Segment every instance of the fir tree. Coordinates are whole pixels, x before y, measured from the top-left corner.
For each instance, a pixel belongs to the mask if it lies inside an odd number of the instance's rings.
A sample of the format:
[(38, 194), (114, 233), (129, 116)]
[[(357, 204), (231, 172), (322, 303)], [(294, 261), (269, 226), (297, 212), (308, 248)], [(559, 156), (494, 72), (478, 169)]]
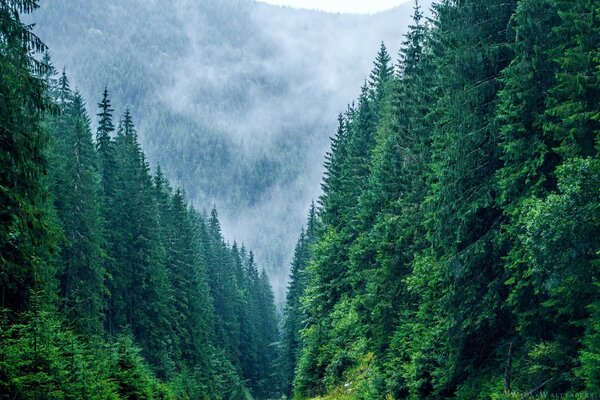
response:
[(115, 128), (112, 119), (114, 110), (112, 109), (107, 88), (104, 88), (103, 97), (101, 101), (98, 105), (100, 111), (97, 115), (99, 118), (99, 123), (96, 135), (96, 147), (98, 152), (99, 162), (99, 168), (102, 180), (102, 185), (104, 196), (109, 197), (112, 193), (113, 176), (115, 167), (115, 154), (114, 146), (111, 135)]
[[(67, 95), (68, 84), (62, 83), (60, 103), (64, 114), (56, 118), (65, 119), (65, 131), (54, 131), (60, 137), (56, 140), (63, 143), (64, 163), (61, 167), (64, 177), (58, 181), (58, 185), (51, 189), (63, 200), (55, 206), (68, 243), (62, 250), (62, 269), (59, 276), (63, 312), (78, 332), (98, 335), (102, 333), (102, 323), (106, 290), (105, 285), (105, 271), (102, 264), (100, 202), (99, 196), (100, 192), (96, 158), (89, 121), (85, 109), (85, 104), (80, 94)], [(60, 81), (67, 82), (64, 74)]]
[(316, 207), (313, 202), (309, 210), (306, 232), (303, 229), (295, 248), (290, 274), (290, 281), (287, 292), (284, 313), (284, 319), (282, 333), (282, 358), (281, 365), (284, 370), (284, 390), (288, 395), (292, 395), (292, 384), (297, 364), (297, 358), (301, 351), (302, 343), (300, 332), (302, 331), (304, 323), (304, 315), (302, 309), (300, 300), (305, 290), (306, 285), (304, 272), (311, 260), (312, 256), (311, 248), (315, 243), (317, 239), (317, 222)]
[(2, 139), (0, 147), (0, 218), (2, 222), (0, 226), (0, 294), (2, 307), (15, 311), (28, 309), (33, 292), (52, 285), (54, 271), (48, 261), (50, 257), (48, 251), (52, 246), (54, 234), (48, 216), (47, 192), (44, 187), (44, 175), (47, 167), (45, 152), (48, 136), (40, 127), (41, 116), (44, 111), (52, 108), (45, 94), (46, 87), (43, 80), (37, 77), (48, 73), (48, 66), (33, 57), (45, 51), (46, 47), (32, 31), (32, 26), (21, 22), (20, 14), (28, 14), (38, 8), (37, 0), (8, 0), (0, 3), (0, 70), (2, 74), (0, 85), (0, 135)]

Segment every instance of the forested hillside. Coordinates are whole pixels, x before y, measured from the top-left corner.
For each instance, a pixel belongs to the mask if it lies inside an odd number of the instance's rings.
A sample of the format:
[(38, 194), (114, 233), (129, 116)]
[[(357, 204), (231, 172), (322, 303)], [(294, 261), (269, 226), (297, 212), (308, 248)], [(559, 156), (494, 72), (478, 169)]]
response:
[(360, 399), (493, 399), (542, 397), (549, 394), (569, 398), (600, 398), (600, 49), (600, 2), (589, 0), (445, 0), (433, 5), (433, 19), (427, 21), (418, 5), (396, 62), (383, 45), (359, 99), (339, 116), (339, 127), (326, 158), (322, 193), (297, 244), (285, 312), (282, 357), (288, 394), (295, 398)]
[(279, 302), (283, 301), (296, 232), (303, 223), (307, 204), (318, 195), (322, 156), (328, 145), (329, 132), (335, 128), (336, 112), (355, 95), (379, 43), (384, 39), (398, 47), (409, 20), (410, 3), (374, 16), (334, 14), (272, 6), (251, 0), (182, 0), (160, 1), (136, 0), (44, 0), (32, 18), (39, 36), (49, 45), (57, 68), (65, 68), (86, 99), (95, 99), (108, 84), (117, 110), (129, 106), (133, 114), (139, 117), (139, 139), (151, 164), (159, 163), (171, 181), (185, 188), (191, 203), (200, 208), (218, 205), (223, 229), (228, 237), (244, 242), (255, 251), (257, 259), (267, 268)]
[(115, 113), (108, 90), (98, 94), (97, 113), (99, 124), (93, 127), (82, 95), (72, 88), (66, 73), (56, 74), (45, 45), (20, 18), (38, 8), (36, 0), (9, 0), (0, 2), (0, 254), (0, 397), (4, 399), (268, 399), (279, 393), (280, 376), (275, 367), (278, 331), (273, 294), (266, 275), (256, 264), (253, 253), (240, 245), (227, 243), (222, 234), (216, 209), (204, 214), (189, 206), (184, 190), (172, 187), (159, 166), (152, 172), (139, 143), (133, 116), (128, 108)]
[[(99, 52), (70, 83), (68, 70), (53, 67), (51, 52), (28, 23), (38, 6), (37, 0), (0, 0), (0, 399), (21, 400), (351, 399), (449, 399), (600, 398), (600, 3), (593, 0), (439, 0), (428, 19), (417, 2), (397, 56), (382, 43), (358, 98), (341, 113), (325, 159), (321, 194), (311, 205), (294, 251), (283, 321), (278, 321), (270, 280), (246, 246), (225, 239), (216, 208), (199, 210), (185, 192), (204, 190), (176, 175), (176, 185), (168, 179), (170, 167), (180, 165), (176, 156), (165, 167), (148, 161), (140, 140), (148, 126), (176, 134), (198, 126), (172, 115), (158, 124), (150, 106), (164, 105), (153, 90), (134, 90), (139, 101), (130, 108), (121, 105), (132, 91), (116, 83), (150, 74), (152, 59), (132, 70), (126, 51), (112, 61), (116, 70), (103, 70)], [(236, 41), (268, 51), (246, 26), (218, 30), (231, 16), (222, 10), (248, 12), (246, 1), (199, 2), (203, 17), (191, 23), (205, 26), (213, 40), (207, 48), (222, 57), (236, 55)], [(293, 174), (267, 156), (257, 172), (243, 163), (231, 168), (228, 138), (204, 150), (179, 141), (193, 152), (226, 157), (210, 171), (195, 171), (225, 193), (220, 174), (234, 174), (239, 166), (254, 179), (248, 199), (270, 185), (271, 173), (284, 180), (299, 178), (304, 167), (296, 165)], [(147, 1), (147, 10), (134, 15), (112, 2), (92, 2), (91, 16), (106, 10), (118, 32), (126, 31), (143, 47), (153, 43), (132, 25), (118, 25), (123, 19), (172, 18), (172, 13), (157, 14), (147, 11), (160, 4), (184, 12), (194, 1), (173, 3)], [(87, 76), (84, 72), (119, 76), (87, 97), (74, 87)], [(252, 93), (225, 92), (223, 109), (235, 113), (252, 103)], [(209, 141), (231, 128), (231, 120), (219, 128), (220, 114), (216, 113), (201, 138)], [(203, 100), (185, 97), (185, 83), (161, 82), (176, 89), (171, 95), (193, 108)], [(112, 47), (99, 27), (87, 31), (103, 51)], [(267, 149), (285, 154), (293, 142), (274, 140)], [(290, 229), (288, 220), (262, 219), (256, 231), (279, 222)], [(314, 160), (307, 146), (292, 153), (308, 163)], [(241, 227), (257, 218), (237, 208)], [(291, 100), (294, 113), (324, 112), (303, 107)], [(268, 75), (262, 64), (244, 78)], [(268, 95), (279, 92), (266, 79), (262, 85)], [(272, 115), (259, 107), (255, 124)], [(277, 196), (305, 200), (295, 191)], [(170, 52), (187, 44), (173, 39)], [(288, 234), (271, 240), (278, 249)], [(73, 13), (82, 12), (82, 3), (72, 2)], [(285, 93), (307, 94), (306, 87)], [(224, 82), (212, 75), (207, 83)], [(225, 84), (220, 89), (245, 87)]]

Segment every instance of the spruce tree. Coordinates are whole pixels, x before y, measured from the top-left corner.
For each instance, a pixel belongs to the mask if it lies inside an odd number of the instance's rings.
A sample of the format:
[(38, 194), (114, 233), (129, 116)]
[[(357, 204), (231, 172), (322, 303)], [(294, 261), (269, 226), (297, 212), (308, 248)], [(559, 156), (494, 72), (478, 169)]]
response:
[(341, 192), (342, 179), (342, 166), (347, 155), (347, 144), (349, 133), (348, 125), (351, 112), (350, 107), (347, 113), (338, 115), (338, 126), (336, 134), (331, 139), (330, 151), (326, 153), (324, 165), (325, 169), (323, 180), (321, 184), (322, 194), (319, 198), (320, 214), (325, 225), (330, 226), (338, 222), (343, 200)]
[[(497, 352), (510, 327), (510, 317), (503, 306), (506, 297), (505, 274), (502, 264), (502, 251), (495, 246), (502, 214), (496, 202), (495, 174), (500, 165), (498, 150), (498, 128), (493, 118), (497, 105), (497, 93), (500, 88), (499, 73), (509, 64), (511, 55), (506, 42), (505, 30), (517, 2), (496, 1), (485, 5), (476, 1), (443, 3), (439, 5), (436, 35), (441, 46), (440, 67), (444, 72), (439, 81), (441, 93), (435, 113), (436, 121), (433, 137), (431, 186), (426, 203), (427, 209), (426, 222), (431, 246), (426, 257), (420, 260), (419, 273), (427, 273), (429, 280), (439, 285), (434, 298), (423, 298), (421, 308), (432, 307), (429, 302), (435, 302), (443, 314), (438, 316), (440, 329), (431, 330), (442, 336), (430, 339), (442, 343), (438, 350), (430, 349), (430, 356), (444, 358), (439, 370), (430, 371), (431, 381), (423, 384), (432, 386), (435, 394), (445, 396), (458, 390), (468, 393), (479, 390), (490, 371), (474, 367), (483, 363), (483, 357), (498, 357), (498, 364), (503, 354)], [(432, 271), (422, 270), (429, 263)], [(472, 374), (465, 372), (478, 370)]]
[(35, 292), (51, 285), (54, 273), (48, 252), (52, 248), (55, 235), (48, 217), (47, 192), (45, 186), (47, 133), (42, 130), (40, 124), (42, 113), (53, 108), (45, 94), (46, 88), (44, 80), (38, 77), (48, 72), (49, 66), (35, 59), (35, 55), (46, 51), (46, 47), (32, 31), (32, 26), (21, 21), (21, 14), (29, 14), (39, 7), (36, 0), (7, 0), (0, 3), (0, 69), (2, 76), (0, 83), (0, 135), (2, 139), (0, 147), (0, 253), (0, 305), (13, 311), (26, 310), (31, 304), (31, 297)]
[(115, 151), (113, 142), (111, 136), (115, 129), (112, 119), (114, 110), (113, 111), (109, 97), (108, 88), (104, 88), (103, 95), (101, 102), (97, 104), (100, 110), (97, 115), (99, 118), (99, 123), (96, 134), (96, 147), (98, 152), (100, 173), (102, 178), (102, 186), (104, 195), (108, 197), (112, 194), (111, 189), (115, 165)]
[[(90, 122), (85, 110), (85, 104), (80, 94), (67, 95), (67, 86), (64, 82), (61, 86), (60, 102), (63, 114), (56, 118), (65, 120), (65, 124), (57, 124), (67, 129), (55, 131), (56, 140), (62, 142), (64, 164), (60, 168), (64, 176), (52, 190), (63, 200), (55, 206), (67, 242), (62, 251), (62, 267), (59, 276), (62, 309), (69, 322), (79, 333), (101, 335), (105, 296), (105, 271), (102, 263), (100, 201), (100, 190), (96, 156), (90, 126)], [(64, 74), (61, 81), (66, 81)]]
[(427, 246), (423, 222), (422, 205), (427, 189), (426, 174), (430, 159), (431, 133), (432, 127), (429, 112), (435, 102), (431, 85), (435, 75), (432, 59), (429, 29), (423, 24), (421, 9), (416, 3), (414, 10), (413, 21), (400, 49), (399, 72), (396, 78), (390, 83), (388, 96), (384, 100), (383, 113), (378, 128), (367, 189), (362, 193), (359, 204), (359, 219), (363, 232), (351, 249), (351, 265), (354, 277), (354, 286), (359, 293), (354, 302), (362, 322), (366, 326), (370, 350), (376, 355), (375, 366), (385, 379), (389, 391), (396, 397), (407, 396), (406, 379), (401, 376), (402, 370), (392, 366), (406, 359), (406, 347), (391, 348), (394, 342), (409, 339), (406, 329), (410, 324), (414, 309), (415, 299), (408, 289), (406, 281), (411, 272), (415, 255)]
[(115, 175), (113, 212), (110, 242), (113, 246), (114, 262), (111, 266), (111, 297), (112, 327), (118, 332), (129, 326), (134, 337), (139, 342), (148, 361), (160, 374), (168, 374), (171, 367), (171, 361), (168, 354), (169, 345), (166, 340), (171, 334), (169, 318), (171, 299), (169, 295), (169, 282), (164, 262), (165, 252), (159, 237), (158, 210), (154, 195), (155, 191), (147, 162), (137, 140), (137, 134), (130, 112), (126, 110), (120, 122), (115, 147), (116, 160), (118, 168)]
[(288, 286), (284, 311), (284, 319), (282, 333), (282, 357), (281, 366), (283, 369), (284, 391), (290, 397), (292, 393), (292, 384), (297, 364), (297, 359), (302, 349), (302, 345), (301, 332), (304, 326), (304, 316), (301, 304), (301, 299), (306, 287), (305, 276), (305, 271), (312, 258), (311, 249), (317, 239), (317, 224), (316, 205), (312, 203), (309, 211), (306, 232), (303, 228), (296, 246), (290, 272), (290, 282)]
[(206, 261), (209, 285), (215, 311), (215, 335), (216, 343), (228, 352), (235, 366), (239, 368), (240, 356), (240, 321), (237, 314), (241, 312), (241, 301), (239, 284), (235, 279), (235, 267), (226, 244), (223, 238), (216, 208), (213, 208), (207, 223), (206, 230), (202, 240), (205, 246)]
[(394, 74), (394, 70), (391, 58), (384, 43), (382, 42), (378, 53), (374, 62), (374, 66), (369, 77), (370, 95), (373, 100), (378, 113), (383, 100), (386, 94), (386, 84), (390, 81)]
[[(548, 264), (540, 266), (540, 254), (533, 250), (546, 243), (544, 253), (552, 255), (558, 266), (564, 249), (547, 241), (559, 234), (564, 225), (551, 209), (559, 199), (571, 198), (569, 210), (578, 209), (578, 214), (585, 220), (582, 202), (589, 206), (593, 203), (588, 196), (583, 196), (586, 178), (582, 178), (580, 167), (595, 168), (578, 157), (595, 155), (594, 120), (584, 99), (597, 93), (597, 80), (578, 80), (579, 89), (573, 87), (573, 76), (590, 76), (594, 63), (590, 47), (575, 37), (594, 37), (592, 5), (573, 2), (524, 1), (519, 4), (513, 20), (515, 58), (509, 67), (503, 71), (505, 86), (500, 94), (502, 102), (498, 115), (502, 124), (503, 167), (499, 172), (499, 187), (507, 219), (502, 240), (510, 246), (506, 263), (509, 271), (510, 302), (517, 325), (514, 342), (520, 343), (514, 350), (514, 364), (527, 363), (535, 366), (527, 374), (515, 367), (511, 381), (513, 387), (528, 387), (545, 378), (545, 390), (560, 393), (572, 390), (574, 365), (566, 360), (574, 360), (581, 344), (578, 340), (565, 341), (564, 337), (582, 337), (585, 333), (574, 325), (587, 326), (588, 311), (597, 295), (594, 285), (577, 284), (577, 295), (566, 289), (568, 279)], [(594, 251), (582, 236), (571, 250), (572, 260), (563, 271), (581, 283), (590, 280), (582, 270), (594, 271), (594, 263), (583, 254)], [(566, 180), (582, 188), (576, 200), (565, 192)], [(549, 225), (542, 224), (533, 214), (543, 209), (546, 214), (544, 218)], [(586, 227), (586, 223), (578, 222), (579, 228), (572, 231), (573, 238)], [(549, 374), (549, 370), (562, 371), (560, 376)], [(574, 28), (573, 20), (578, 20), (578, 28)], [(578, 92), (577, 100), (569, 96)], [(544, 235), (549, 239), (541, 239), (538, 234)], [(576, 301), (581, 307), (573, 306)]]

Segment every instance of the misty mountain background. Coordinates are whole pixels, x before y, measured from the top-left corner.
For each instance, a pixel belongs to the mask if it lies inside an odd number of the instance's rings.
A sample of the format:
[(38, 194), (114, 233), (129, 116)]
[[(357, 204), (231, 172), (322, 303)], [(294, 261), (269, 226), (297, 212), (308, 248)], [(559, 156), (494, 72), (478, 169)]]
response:
[[(293, 247), (311, 201), (316, 200), (320, 192), (323, 158), (336, 127), (338, 113), (344, 111), (349, 101), (357, 96), (383, 40), (393, 56), (397, 54), (412, 13), (412, 1), (389, 11), (371, 15), (333, 14), (273, 6), (249, 0), (103, 0), (45, 0), (34, 15), (37, 33), (52, 50), (53, 64), (60, 70), (65, 67), (72, 83), (89, 102), (88, 109), (95, 122), (96, 105), (105, 86), (109, 88), (117, 120), (126, 106), (131, 108), (143, 147), (152, 165), (160, 164), (171, 181), (183, 187), (190, 201), (199, 209), (218, 208), (225, 237), (244, 244), (255, 252), (257, 261), (268, 270), (278, 303), (284, 299)], [(421, 2), (426, 11), (430, 2)]]

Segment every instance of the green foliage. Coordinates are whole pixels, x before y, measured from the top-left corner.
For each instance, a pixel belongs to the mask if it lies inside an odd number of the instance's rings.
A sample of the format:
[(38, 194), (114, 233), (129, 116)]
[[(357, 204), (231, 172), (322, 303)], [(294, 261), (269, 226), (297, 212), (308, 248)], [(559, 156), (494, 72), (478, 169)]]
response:
[(545, 128), (548, 119), (545, 111), (548, 98), (548, 89), (554, 84), (557, 65), (553, 57), (548, 56), (556, 45), (552, 32), (559, 22), (557, 8), (554, 1), (529, 0), (531, 1), (520, 1), (511, 22), (509, 32), (514, 41), (511, 45), (514, 56), (509, 66), (502, 71), (504, 85), (498, 95), (500, 99), (497, 116), (500, 125), (500, 144), (502, 151), (503, 166), (498, 171), (498, 184), (500, 191), (500, 199), (510, 213), (519, 207), (517, 202), (527, 197), (524, 193), (541, 195), (555, 188), (554, 170), (559, 159), (555, 149), (559, 143), (558, 138)]
[[(599, 224), (597, 215), (599, 210), (598, 175), (600, 165), (597, 159), (574, 158), (557, 168), (558, 192), (551, 194), (544, 199), (534, 199), (527, 203), (521, 222), (521, 233), (519, 237), (525, 249), (524, 255), (528, 269), (520, 272), (524, 283), (514, 282), (516, 289), (525, 284), (530, 285), (534, 303), (529, 305), (528, 315), (536, 313), (538, 323), (545, 327), (545, 332), (530, 326), (531, 321), (523, 320), (523, 329), (534, 367), (539, 365), (542, 370), (536, 370), (537, 375), (547, 368), (559, 369), (556, 373), (546, 372), (547, 388), (563, 391), (574, 384), (573, 370), (577, 365), (576, 357), (581, 345), (581, 340), (588, 341), (585, 330), (588, 323), (593, 330), (594, 318), (590, 313), (599, 301), (597, 288)], [(527, 377), (537, 381), (534, 377)]]
[(0, 335), (2, 361), (0, 365), (0, 385), (2, 392), (11, 398), (30, 399), (90, 399), (115, 400), (119, 399), (117, 388), (111, 377), (110, 352), (101, 341), (88, 341), (61, 327), (61, 322), (51, 312), (21, 314), (20, 322), (9, 326), (5, 325), (7, 314), (3, 315), (2, 328)]
[(31, 12), (37, 5), (32, 1), (10, 1), (0, 4), (0, 64), (2, 69), (0, 126), (2, 130), (1, 255), (2, 314), (0, 320), (0, 392), (12, 399), (168, 400), (205, 398), (241, 400), (278, 397), (279, 389), (274, 362), (277, 358), (277, 318), (272, 291), (265, 272), (259, 274), (252, 254), (228, 245), (222, 237), (216, 211), (207, 219), (188, 205), (183, 192), (172, 188), (159, 169), (153, 179), (138, 139), (131, 112), (126, 110), (113, 137), (112, 107), (106, 88), (99, 106), (99, 122), (95, 144), (82, 95), (72, 92), (65, 72), (57, 80), (47, 52), (41, 63), (31, 57), (46, 48), (19, 19), (19, 12)]
[[(402, 48), (398, 72), (384, 87), (383, 96), (362, 93), (357, 105), (340, 117), (340, 126), (326, 158), (319, 214), (322, 224), (302, 279), (305, 286), (300, 299), (303, 322), (295, 364), (294, 398), (391, 398), (440, 399), (508, 398), (517, 392), (527, 396), (598, 394), (598, 275), (600, 186), (598, 164), (598, 6), (590, 1), (445, 1), (434, 5), (431, 25), (423, 24), (417, 3), (413, 23)], [(295, 304), (298, 277), (292, 276), (288, 307)]]
[(48, 67), (35, 59), (34, 55), (46, 50), (45, 45), (33, 34), (31, 27), (20, 20), (20, 13), (29, 13), (38, 7), (35, 0), (11, 0), (0, 3), (0, 107), (0, 216), (0, 274), (1, 306), (14, 311), (25, 310), (31, 303), (33, 292), (46, 289), (48, 285), (53, 286), (53, 269), (49, 258), (56, 235), (50, 219), (45, 178), (47, 163), (45, 151), (49, 135), (41, 127), (41, 114), (52, 106), (45, 94), (45, 82), (36, 76), (46, 72)]
[(295, 250), (290, 273), (290, 279), (284, 312), (281, 347), (281, 359), (280, 364), (283, 369), (284, 391), (288, 396), (292, 394), (293, 381), (298, 357), (301, 351), (301, 341), (300, 333), (304, 326), (305, 318), (300, 299), (306, 287), (306, 270), (312, 258), (312, 248), (317, 239), (317, 227), (318, 223), (315, 204), (312, 203), (308, 214), (307, 227), (305, 232), (303, 229), (297, 244)]
[(102, 225), (100, 217), (100, 193), (96, 154), (92, 138), (89, 119), (85, 110), (85, 104), (79, 93), (72, 93), (64, 71), (54, 95), (61, 108), (61, 114), (46, 117), (46, 124), (52, 135), (51, 156), (49, 170), (55, 210), (66, 241), (61, 250), (61, 266), (58, 276), (61, 301), (60, 306), (64, 314), (76, 331), (86, 334), (101, 335), (106, 292), (105, 282), (106, 272), (102, 263)]
[(567, 156), (581, 155), (592, 156), (597, 153), (598, 133), (600, 126), (600, 118), (597, 105), (600, 100), (600, 92), (598, 46), (600, 35), (598, 8), (597, 2), (586, 0), (569, 1), (563, 0), (557, 2), (560, 23), (554, 30), (559, 39), (550, 55), (556, 59), (560, 67), (555, 76), (556, 82), (550, 90), (546, 111), (550, 120), (546, 129), (560, 136), (560, 152)]
[(596, 395), (600, 394), (600, 368), (598, 368), (600, 361), (600, 308), (597, 301), (589, 306), (590, 310), (590, 317), (585, 336), (583, 339), (583, 347), (580, 353), (580, 361), (581, 365), (576, 372), (579, 377), (583, 380), (586, 389), (592, 394)]
[(132, 338), (130, 334), (122, 334), (117, 337), (114, 346), (112, 358), (111, 372), (111, 379), (114, 383), (118, 394), (120, 398), (130, 400), (154, 400), (157, 386), (159, 386), (148, 367), (141, 356), (139, 348), (134, 346)]

